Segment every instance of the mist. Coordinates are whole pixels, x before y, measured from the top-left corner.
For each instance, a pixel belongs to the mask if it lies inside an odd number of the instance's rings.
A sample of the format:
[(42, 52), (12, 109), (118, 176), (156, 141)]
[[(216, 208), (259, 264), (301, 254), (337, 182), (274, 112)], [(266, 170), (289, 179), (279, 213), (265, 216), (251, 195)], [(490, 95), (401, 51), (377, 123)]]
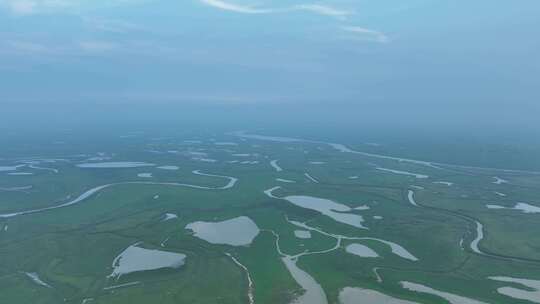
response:
[(307, 133), (311, 136), (329, 138), (347, 135), (350, 141), (398, 138), (432, 138), (427, 140), (460, 137), (470, 141), (515, 142), (536, 146), (539, 133), (540, 39), (538, 34), (540, 9), (539, 1), (479, 1), (463, 4), (432, 0), (382, 1), (335, 1), (309, 5), (298, 1), (192, 1), (173, 3), (162, 1), (76, 1), (68, 2), (2, 0), (0, 4), (0, 85), (1, 129), (4, 133), (49, 134), (68, 129), (106, 133), (112, 130), (172, 130), (180, 128), (231, 130), (274, 130), (278, 133)]

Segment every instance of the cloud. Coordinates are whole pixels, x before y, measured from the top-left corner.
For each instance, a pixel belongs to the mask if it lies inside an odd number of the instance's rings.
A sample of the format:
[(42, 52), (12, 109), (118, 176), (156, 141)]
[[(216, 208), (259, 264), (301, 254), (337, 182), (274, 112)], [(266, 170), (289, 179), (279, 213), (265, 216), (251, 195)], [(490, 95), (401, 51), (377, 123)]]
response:
[(2, 2), (13, 14), (20, 15), (26, 15), (33, 14), (36, 8), (36, 2), (27, 0), (18, 0), (14, 1), (2, 1)]
[(241, 5), (228, 2), (221, 0), (198, 0), (207, 5), (220, 9), (238, 13), (251, 14), (284, 13), (294, 11), (304, 11), (321, 15), (344, 19), (348, 15), (353, 14), (353, 12), (343, 10), (320, 4), (303, 4), (279, 9), (275, 8), (258, 8), (251, 6)]
[(105, 1), (95, 0), (91, 1), (85, 0), (0, 0), (0, 9), (5, 9), (15, 15), (31, 15), (47, 13), (67, 12), (78, 13), (82, 10), (90, 8), (103, 8), (129, 4), (140, 2), (146, 0), (111, 0)]
[(121, 20), (116, 20), (97, 18), (91, 18), (83, 17), (83, 21), (85, 25), (94, 30), (106, 32), (117, 33), (127, 33), (127, 32), (143, 30), (144, 28), (136, 24)]
[(342, 26), (341, 29), (348, 32), (353, 33), (359, 38), (366, 40), (373, 41), (381, 43), (386, 43), (390, 42), (390, 41), (389, 37), (384, 34), (384, 33), (374, 30), (356, 26)]
[(343, 19), (347, 16), (353, 14), (353, 12), (334, 8), (332, 7), (327, 6), (318, 4), (301, 4), (303, 5), (298, 5), (294, 6), (294, 9), (299, 10), (309, 11), (310, 12), (322, 15), (334, 17), (338, 18)]
[(14, 15), (31, 15), (43, 12), (54, 11), (59, 9), (63, 9), (74, 5), (76, 0), (71, 1), (65, 0), (0, 0), (0, 7), (4, 7)]
[(251, 14), (261, 14), (268, 13), (272, 12), (272, 10), (264, 9), (260, 9), (248, 6), (240, 5), (227, 2), (220, 0), (199, 0), (203, 3), (210, 6), (220, 9), (234, 12), (238, 13)]

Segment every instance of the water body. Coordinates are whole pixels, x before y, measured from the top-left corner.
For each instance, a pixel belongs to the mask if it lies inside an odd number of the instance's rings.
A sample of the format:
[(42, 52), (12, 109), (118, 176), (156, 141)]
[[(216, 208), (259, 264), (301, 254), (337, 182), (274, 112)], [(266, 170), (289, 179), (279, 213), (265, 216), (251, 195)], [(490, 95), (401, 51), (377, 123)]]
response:
[[(381, 239), (369, 237), (352, 237), (341, 235), (328, 233), (320, 229), (312, 227), (306, 224), (291, 220), (285, 219), (290, 223), (300, 228), (306, 229), (312, 231), (314, 231), (329, 237), (336, 239), (338, 246), (342, 240), (370, 240), (379, 242), (389, 246), (393, 254), (395, 254), (405, 259), (412, 261), (416, 261), (420, 260), (400, 245), (393, 242)], [(338, 249), (339, 246), (327, 251), (328, 252)]]
[(50, 171), (54, 173), (59, 173), (59, 170), (53, 168), (43, 167), (37, 166), (33, 164), (32, 164), (27, 167), (38, 170), (43, 170)]
[(29, 278), (35, 283), (41, 286), (49, 288), (52, 288), (52, 286), (48, 284), (41, 279), (37, 273), (33, 272), (24, 272), (25, 275)]
[(155, 164), (142, 162), (101, 162), (97, 163), (85, 163), (77, 164), (76, 166), (80, 168), (131, 168), (142, 167), (155, 166)]
[(346, 287), (340, 291), (339, 296), (339, 303), (344, 304), (416, 304), (416, 302), (407, 301), (391, 297), (377, 291), (373, 290), (360, 288)]
[[(483, 226), (480, 222), (476, 221), (476, 235), (475, 239), (471, 242), (470, 247), (473, 252), (480, 254), (485, 255), (479, 248), (478, 246), (480, 242), (483, 238), (484, 237)], [(414, 193), (412, 190), (408, 190), (408, 199), (411, 204), (415, 206), (420, 207), (416, 202), (414, 199)], [(500, 206), (492, 205), (487, 205), (489, 209), (490, 208), (494, 208), (499, 209)]]
[(35, 213), (42, 212), (59, 208), (61, 208), (76, 204), (83, 201), (91, 196), (96, 193), (104, 189), (113, 185), (114, 184), (108, 184), (93, 188), (85, 192), (75, 199), (71, 201), (58, 205), (54, 206), (41, 208), (30, 210), (11, 213), (0, 214), (0, 218), (7, 218)]
[(498, 185), (506, 183), (508, 183), (508, 181), (504, 179), (497, 177), (492, 177), (496, 180), (491, 183), (495, 184), (499, 184)]
[(484, 235), (483, 230), (483, 226), (480, 222), (476, 221), (476, 230), (477, 234), (475, 239), (471, 242), (470, 247), (472, 251), (478, 254), (484, 254), (479, 248), (478, 246), (480, 241), (483, 239)]
[(455, 183), (444, 181), (435, 181), (437, 182), (433, 182), (433, 184), (439, 184), (449, 186), (451, 186)]
[(179, 218), (177, 217), (179, 216), (173, 213), (165, 213), (162, 221), (163, 222), (175, 219)]
[(171, 268), (175, 269), (180, 267), (185, 264), (186, 255), (179, 253), (148, 249), (137, 247), (140, 244), (138, 243), (128, 247), (112, 261), (113, 272), (108, 276), (118, 278), (123, 275), (135, 272), (154, 270), (165, 268)]
[(286, 256), (282, 257), (282, 261), (290, 273), (293, 278), (305, 291), (302, 295), (295, 299), (292, 303), (297, 304), (328, 304), (327, 298), (325, 293), (321, 286), (308, 273), (299, 268), (296, 264), (297, 261), (295, 257)]
[(285, 137), (267, 136), (252, 134), (248, 134), (243, 131), (228, 133), (242, 138), (268, 141), (281, 142), (286, 143), (301, 142), (321, 144), (326, 144), (340, 152), (347, 153), (351, 153), (376, 158), (390, 160), (394, 160), (400, 162), (406, 162), (425, 166), (437, 169), (441, 169), (438, 165), (472, 169), (484, 169), (497, 170), (503, 172), (520, 172), (540, 174), (540, 172), (521, 170), (514, 170), (495, 168), (473, 166), (469, 166), (425, 161), (406, 158), (395, 157), (353, 150), (342, 144), (336, 143), (332, 143), (295, 138)]
[(362, 205), (354, 208), (352, 209), (362, 211), (368, 210), (371, 208), (367, 205)]
[(320, 182), (308, 173), (304, 173), (304, 177), (305, 176), (311, 181), (315, 183), (319, 183)]
[[(104, 287), (103, 290), (113, 290), (115, 289), (129, 287), (141, 284), (141, 282), (139, 281), (134, 281), (136, 282), (131, 282), (115, 285), (107, 287)], [(82, 304), (86, 303), (85, 302), (84, 299)]]
[[(303, 288), (304, 293), (295, 299), (294, 299), (292, 303), (297, 304), (327, 304), (327, 298), (325, 293), (321, 286), (306, 272), (301, 269), (297, 266), (298, 259), (305, 255), (320, 254), (328, 253), (337, 250), (340, 246), (342, 240), (338, 238), (335, 246), (327, 250), (312, 252), (307, 251), (294, 256), (284, 254), (281, 250), (279, 244), (279, 235), (273, 231), (269, 231), (276, 237), (275, 243), (278, 254), (282, 256), (282, 261), (295, 281)], [(291, 221), (287, 220), (287, 221), (298, 226), (306, 228), (310, 230), (316, 230), (302, 223)]]
[(170, 165), (167, 165), (163, 166), (158, 166), (157, 169), (166, 170), (179, 170), (179, 167), (177, 166)]
[(23, 167), (26, 165), (18, 165), (16, 166), (0, 166), (0, 172), (16, 171), (19, 167)]
[(345, 248), (346, 252), (350, 253), (351, 254), (366, 258), (376, 258), (380, 256), (375, 252), (375, 251), (368, 247), (364, 245), (360, 244), (350, 244)]
[(300, 239), (310, 239), (311, 237), (311, 232), (307, 230), (295, 230), (294, 233), (295, 237), (299, 238)]
[(152, 175), (152, 173), (141, 173), (137, 174), (138, 177), (143, 178), (150, 178), (154, 177)]
[(279, 197), (278, 197), (274, 195), (273, 196), (273, 191), (274, 191), (281, 188), (280, 186), (276, 186), (276, 187), (271, 188), (264, 191), (262, 192), (266, 195), (271, 198), (279, 199), (283, 199)]
[(517, 203), (514, 207), (513, 209), (522, 211), (524, 213), (540, 213), (540, 207), (532, 205), (525, 203)]
[(13, 192), (26, 192), (26, 190), (29, 190), (33, 188), (32, 184), (27, 186), (11, 187), (0, 187), (0, 191)]
[(413, 291), (421, 293), (425, 293), (434, 295), (442, 298), (452, 304), (487, 304), (487, 303), (468, 298), (450, 293), (440, 291), (420, 284), (403, 281), (400, 283), (403, 288)]
[(238, 179), (233, 177), (221, 175), (219, 175), (204, 173), (199, 170), (195, 170), (191, 173), (198, 175), (210, 177), (215, 177), (228, 179), (229, 181), (229, 183), (224, 186), (219, 188), (220, 189), (228, 189), (234, 187), (234, 186), (238, 180)]
[(327, 199), (309, 196), (287, 196), (282, 199), (284, 199), (295, 205), (300, 207), (317, 211), (333, 219), (338, 222), (358, 228), (367, 229), (366, 227), (361, 224), (365, 221), (361, 215), (350, 213), (344, 213), (347, 212), (351, 212), (354, 210), (345, 205), (337, 203), (331, 200)]
[(220, 146), (238, 146), (238, 143), (232, 142), (216, 142), (213, 144)]
[(515, 278), (510, 277), (498, 276), (489, 277), (489, 279), (497, 281), (504, 282), (513, 283), (521, 285), (532, 290), (528, 290), (512, 287), (501, 287), (497, 289), (497, 292), (503, 295), (513, 298), (517, 299), (524, 300), (536, 303), (540, 303), (540, 280), (536, 280)]
[(243, 161), (239, 163), (242, 164), (249, 164), (254, 165), (252, 164), (257, 164), (260, 162), (258, 161)]
[(219, 244), (235, 246), (245, 246), (250, 245), (255, 238), (260, 232), (260, 230), (254, 222), (248, 217), (244, 216), (240, 216), (235, 218), (219, 222), (208, 222), (200, 221), (188, 224), (184, 229), (193, 230), (194, 236), (210, 243), (215, 244)]
[(30, 214), (52, 210), (77, 204), (85, 200), (100, 191), (111, 186), (135, 184), (151, 185), (177, 186), (205, 190), (225, 190), (234, 187), (238, 179), (233, 177), (203, 173), (198, 170), (195, 170), (191, 173), (198, 175), (213, 177), (224, 178), (229, 180), (228, 184), (222, 187), (211, 187), (180, 183), (168, 182), (147, 182), (141, 181), (137, 182), (124, 182), (102, 185), (88, 190), (75, 199), (68, 202), (53, 206), (29, 210), (11, 213), (0, 214), (0, 218), (6, 218)]
[(228, 253), (225, 254), (230, 257), (236, 265), (238, 265), (245, 272), (248, 282), (248, 293), (247, 293), (249, 304), (254, 304), (254, 295), (253, 290), (254, 292), (254, 286), (253, 281), (249, 272), (248, 268), (237, 260), (235, 257)]
[(357, 238), (355, 239), (374, 240), (380, 242), (389, 246), (393, 254), (400, 256), (402, 258), (412, 261), (418, 261), (419, 259), (412, 254), (410, 252), (400, 245), (393, 242), (388, 241), (376, 238), (365, 237), (361, 238)]
[(418, 205), (415, 200), (414, 197), (414, 192), (412, 190), (408, 190), (408, 199), (411, 204), (417, 207), (418, 207)]
[(281, 142), (288, 143), (302, 141), (304, 140), (292, 138), (287, 137), (267, 136), (252, 134), (247, 134), (246, 132), (242, 131), (236, 131), (238, 132), (233, 132), (229, 134), (237, 136), (244, 138), (250, 139), (254, 139), (268, 141)]
[(540, 207), (532, 205), (525, 203), (518, 203), (513, 207), (504, 207), (504, 206), (489, 204), (485, 206), (489, 209), (504, 209), (521, 211), (523, 213), (532, 214), (536, 213), (540, 213)]
[[(112, 157), (100, 156), (96, 156), (98, 157), (92, 157), (88, 158), (85, 160), (83, 160), (89, 162), (98, 161), (103, 161), (112, 159)], [(158, 151), (150, 151), (148, 152), (161, 153)]]
[(276, 178), (276, 181), (287, 183), (296, 183), (296, 181), (279, 178)]
[(188, 153), (188, 154), (196, 156), (200, 156), (203, 157), (208, 155), (208, 153), (204, 152), (191, 151), (189, 152)]
[(278, 160), (272, 160), (271, 162), (270, 160), (270, 165), (278, 172), (280, 172), (284, 170), (277, 164)]
[(207, 162), (214, 163), (218, 161), (215, 159), (206, 158), (202, 158), (194, 157), (196, 158), (192, 158), (192, 160), (204, 162)]
[(404, 171), (390, 169), (386, 168), (378, 167), (376, 169), (381, 171), (388, 172), (401, 175), (414, 176), (415, 178), (422, 179), (429, 178), (429, 176), (427, 175), (420, 174)]

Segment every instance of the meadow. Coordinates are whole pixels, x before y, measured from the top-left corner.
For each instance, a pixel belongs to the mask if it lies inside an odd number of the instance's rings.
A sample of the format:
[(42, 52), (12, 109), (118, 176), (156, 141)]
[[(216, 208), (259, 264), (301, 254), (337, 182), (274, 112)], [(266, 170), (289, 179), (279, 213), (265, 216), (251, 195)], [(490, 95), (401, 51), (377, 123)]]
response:
[[(68, 136), (55, 141), (43, 140), (30, 149), (23, 141), (11, 143), (0, 160), (0, 303), (290, 303), (323, 304), (381, 303), (384, 295), (390, 303), (540, 303), (540, 236), (537, 229), (540, 222), (540, 213), (512, 209), (519, 202), (540, 207), (540, 172), (505, 167), (503, 162), (491, 169), (488, 161), (475, 166), (446, 156), (437, 161), (424, 159), (411, 148), (404, 157), (391, 147), (369, 143), (346, 143), (347, 151), (328, 141), (276, 137), (284, 134), (186, 132), (169, 136), (141, 133), (114, 135), (98, 141), (77, 141)], [(217, 244), (198, 237), (185, 226), (195, 222), (219, 223), (242, 216), (250, 218), (258, 228), (257, 236), (246, 245)], [(139, 248), (185, 254), (184, 265), (136, 271), (111, 278), (117, 256), (134, 243)], [(379, 257), (362, 257), (346, 252), (349, 244), (362, 244), (376, 252)], [(372, 292), (371, 297), (344, 297), (346, 287)], [(312, 198), (305, 207), (291, 203), (287, 197), (304, 196)], [(528, 284), (497, 280), (493, 277), (528, 279)], [(331, 207), (319, 206), (313, 198), (323, 198), (335, 204)], [(362, 219), (354, 225), (335, 218)], [(310, 238), (298, 238), (297, 231), (310, 232)], [(501, 205), (505, 209), (488, 209), (489, 204)], [(88, 194), (83, 193), (100, 186), (106, 186)], [(128, 162), (140, 162), (145, 164), (137, 167)], [(100, 164), (98, 169), (84, 164)]]

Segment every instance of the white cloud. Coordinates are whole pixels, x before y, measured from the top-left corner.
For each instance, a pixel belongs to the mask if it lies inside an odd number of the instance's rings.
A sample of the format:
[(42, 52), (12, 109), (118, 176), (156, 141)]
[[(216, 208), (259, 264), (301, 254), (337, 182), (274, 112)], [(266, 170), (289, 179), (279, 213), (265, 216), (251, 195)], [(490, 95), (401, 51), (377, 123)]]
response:
[(5, 9), (15, 15), (30, 15), (47, 13), (68, 12), (74, 12), (79, 13), (81, 9), (95, 7), (108, 7), (127, 4), (142, 0), (116, 0), (100, 1), (96, 0), (92, 1), (84, 0), (0, 0), (0, 9)]
[(83, 17), (83, 22), (84, 20), (85, 25), (94, 30), (115, 33), (124, 33), (132, 31), (144, 30), (142, 29), (144, 28), (136, 24), (121, 20), (115, 20), (99, 18), (89, 18)]
[(27, 0), (14, 0), (10, 1), (2, 1), (2, 2), (13, 14), (20, 15), (26, 15), (33, 14), (36, 8), (36, 2)]
[(294, 5), (294, 9), (299, 10), (309, 11), (310, 12), (322, 15), (334, 17), (338, 18), (343, 19), (347, 16), (353, 14), (353, 12), (334, 8), (332, 7), (327, 6), (318, 4), (304, 4), (295, 6)]
[(373, 41), (381, 43), (386, 43), (390, 42), (390, 41), (389, 37), (384, 34), (384, 33), (374, 30), (356, 26), (342, 26), (341, 29), (348, 32), (353, 33), (359, 38), (366, 40)]
[(13, 14), (18, 15), (30, 15), (40, 13), (45, 11), (56, 10), (66, 8), (71, 6), (76, 3), (76, 0), (71, 1), (65, 0), (0, 0), (0, 5), (8, 10)]
[(248, 6), (240, 5), (227, 2), (220, 0), (199, 0), (203, 3), (210, 6), (220, 9), (234, 12), (238, 13), (251, 14), (261, 14), (268, 13), (272, 12), (272, 10), (264, 9), (260, 9)]
[(329, 6), (318, 4), (303, 4), (279, 9), (275, 8), (260, 8), (232, 3), (221, 0), (198, 0), (207, 5), (220, 9), (238, 13), (251, 14), (283, 13), (285, 12), (298, 11), (304, 11), (308, 12), (342, 19), (352, 14), (352, 12), (335, 8)]

